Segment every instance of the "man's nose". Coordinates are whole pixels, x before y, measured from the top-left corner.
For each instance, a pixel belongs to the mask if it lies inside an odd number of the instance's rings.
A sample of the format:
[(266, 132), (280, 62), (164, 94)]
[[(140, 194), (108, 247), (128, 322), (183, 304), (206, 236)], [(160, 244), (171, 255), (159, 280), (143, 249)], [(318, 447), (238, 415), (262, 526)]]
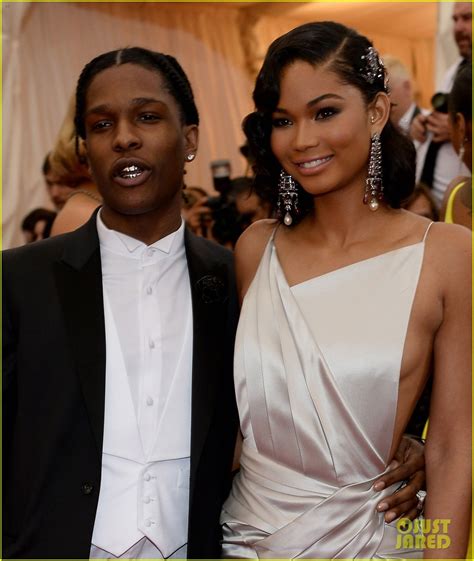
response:
[(135, 127), (129, 123), (125, 122), (120, 122), (117, 126), (113, 142), (113, 149), (116, 151), (124, 151), (136, 149), (141, 146), (141, 140), (137, 132)]

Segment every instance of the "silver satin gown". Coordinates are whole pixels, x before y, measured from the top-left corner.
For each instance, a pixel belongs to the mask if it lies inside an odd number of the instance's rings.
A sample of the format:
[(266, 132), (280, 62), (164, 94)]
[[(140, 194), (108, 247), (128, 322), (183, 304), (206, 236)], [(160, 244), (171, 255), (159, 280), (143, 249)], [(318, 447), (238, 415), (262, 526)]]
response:
[(423, 241), (347, 266), (290, 287), (279, 263), (272, 237), (268, 243), (257, 272), (244, 300), (237, 336), (235, 358), (235, 386), (244, 441), (240, 469), (222, 512), (223, 558), (422, 558), (422, 550), (397, 549), (397, 530), (394, 523), (387, 525), (375, 506), (398, 486), (377, 493), (372, 489), (373, 483), (386, 469), (391, 446), (397, 405), (399, 378), (406, 331), (423, 260), (425, 235)]

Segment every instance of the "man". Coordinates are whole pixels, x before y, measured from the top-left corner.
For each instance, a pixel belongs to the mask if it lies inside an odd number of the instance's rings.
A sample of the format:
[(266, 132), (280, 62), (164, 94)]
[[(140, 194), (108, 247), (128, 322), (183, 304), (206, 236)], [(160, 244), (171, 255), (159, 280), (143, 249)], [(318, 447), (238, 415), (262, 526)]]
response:
[[(121, 51), (122, 59), (145, 57), (145, 63), (115, 65), (117, 53), (100, 56), (87, 67), (101, 71), (89, 81), (87, 93), (77, 97), (89, 105), (110, 108), (107, 121), (117, 125), (100, 133), (80, 114), (91, 170), (105, 202), (88, 223), (75, 232), (3, 253), (3, 394), (4, 558), (169, 557), (220, 557), (220, 508), (229, 488), (232, 460), (238, 423), (232, 376), (233, 341), (238, 312), (231, 253), (184, 230), (180, 214), (184, 166), (196, 154), (198, 114), (182, 70), (168, 58), (130, 49)], [(117, 77), (121, 87), (107, 79), (113, 71), (132, 73)], [(156, 62), (156, 71), (147, 68)]]
[(388, 74), (389, 81), (391, 106), (390, 119), (393, 124), (399, 126), (403, 132), (408, 133), (412, 121), (421, 111), (415, 101), (415, 95), (413, 81), (411, 76), (405, 65), (398, 59), (390, 54), (383, 57), (383, 62)]
[[(135, 47), (100, 55), (84, 68), (77, 87), (76, 129), (85, 144), (89, 165), (104, 202), (100, 210), (78, 231), (3, 253), (4, 465), (3, 558), (218, 558), (220, 554), (220, 509), (229, 489), (237, 419), (232, 373), (232, 357), (237, 308), (231, 253), (184, 230), (180, 212), (185, 162), (191, 163), (196, 153), (198, 116), (188, 79), (174, 58)], [(387, 510), (399, 502), (398, 514), (413, 507), (413, 492), (403, 490), (379, 510)], [(399, 469), (399, 478), (408, 478), (416, 469)]]
[[(421, 181), (431, 187), (438, 207), (440, 206), (447, 186), (453, 178), (459, 175), (470, 175), (469, 171), (459, 159), (451, 144), (449, 131), (448, 116), (446, 112), (440, 112), (435, 109), (428, 115), (419, 114), (413, 121), (410, 130), (410, 134), (413, 139), (422, 143), (417, 152), (417, 181)], [(458, 47), (460, 57), (446, 72), (440, 85), (439, 91), (445, 93), (450, 92), (457, 71), (461, 64), (469, 64), (472, 56), (472, 3), (458, 2), (454, 4), (452, 17), (454, 38)]]

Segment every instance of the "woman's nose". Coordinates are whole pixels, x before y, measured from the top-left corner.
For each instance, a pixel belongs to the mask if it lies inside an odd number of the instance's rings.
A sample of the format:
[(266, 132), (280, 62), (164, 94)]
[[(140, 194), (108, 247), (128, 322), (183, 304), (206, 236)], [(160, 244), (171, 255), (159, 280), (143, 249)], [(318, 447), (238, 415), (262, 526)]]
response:
[(294, 129), (294, 135), (292, 144), (294, 149), (298, 151), (304, 151), (319, 144), (319, 136), (316, 129), (314, 121), (310, 122), (301, 122), (296, 125)]

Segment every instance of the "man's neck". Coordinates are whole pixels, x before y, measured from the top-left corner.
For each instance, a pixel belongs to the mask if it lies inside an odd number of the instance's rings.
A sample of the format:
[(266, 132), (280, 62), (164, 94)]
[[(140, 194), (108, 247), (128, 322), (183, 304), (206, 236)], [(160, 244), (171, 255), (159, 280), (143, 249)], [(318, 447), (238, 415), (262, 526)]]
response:
[(171, 210), (165, 213), (161, 212), (153, 212), (136, 215), (126, 215), (117, 213), (104, 206), (101, 210), (101, 218), (105, 226), (110, 229), (120, 232), (144, 243), (150, 245), (172, 233), (179, 229), (182, 219), (179, 210)]

